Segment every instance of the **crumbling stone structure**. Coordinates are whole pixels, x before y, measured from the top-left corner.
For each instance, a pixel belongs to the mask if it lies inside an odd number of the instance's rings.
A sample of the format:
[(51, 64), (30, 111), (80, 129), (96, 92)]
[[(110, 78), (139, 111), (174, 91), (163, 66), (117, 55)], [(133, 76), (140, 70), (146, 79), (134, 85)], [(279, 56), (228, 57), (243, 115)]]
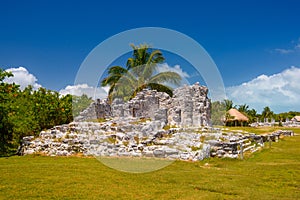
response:
[(185, 86), (178, 88), (173, 91), (173, 97), (171, 97), (167, 94), (163, 92), (158, 92), (155, 90), (151, 90), (145, 89), (138, 93), (134, 98), (127, 102), (124, 102), (120, 99), (115, 99), (110, 105), (107, 100), (98, 100), (94, 102), (84, 111), (79, 116), (75, 118), (75, 121), (84, 121), (97, 118), (149, 118), (153, 120), (160, 120), (166, 124), (178, 127), (194, 127), (207, 126), (211, 125), (210, 115), (211, 108), (210, 99), (207, 97), (208, 91), (207, 87), (199, 85), (199, 83), (189, 86)]

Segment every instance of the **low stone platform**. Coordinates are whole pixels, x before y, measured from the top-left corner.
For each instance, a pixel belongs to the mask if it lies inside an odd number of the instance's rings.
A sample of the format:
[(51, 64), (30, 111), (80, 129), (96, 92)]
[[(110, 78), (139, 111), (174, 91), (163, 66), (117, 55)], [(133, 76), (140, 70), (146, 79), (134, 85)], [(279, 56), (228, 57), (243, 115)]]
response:
[(266, 135), (257, 135), (252, 133), (238, 132), (231, 132), (225, 129), (217, 129), (208, 127), (196, 128), (176, 128), (162, 129), (166, 125), (159, 121), (155, 121), (133, 118), (127, 119), (111, 120), (103, 123), (87, 122), (73, 122), (69, 124), (57, 126), (51, 129), (41, 132), (38, 138), (32, 136), (24, 137), (22, 145), (19, 151), (21, 155), (32, 154), (38, 153), (51, 156), (69, 156), (79, 154), (86, 156), (105, 156), (148, 157), (154, 157), (170, 159), (189, 160), (195, 161), (210, 157), (220, 157), (238, 158), (245, 152), (255, 152), (264, 146), (264, 143), (270, 141), (277, 142), (281, 137), (294, 135), (293, 131), (279, 131)]

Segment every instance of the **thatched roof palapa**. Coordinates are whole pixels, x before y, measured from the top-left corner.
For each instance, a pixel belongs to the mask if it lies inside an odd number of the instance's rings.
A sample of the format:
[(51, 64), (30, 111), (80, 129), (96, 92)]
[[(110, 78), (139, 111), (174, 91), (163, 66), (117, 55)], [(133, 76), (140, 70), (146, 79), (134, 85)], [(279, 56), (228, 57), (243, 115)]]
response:
[(294, 116), (291, 120), (293, 121), (300, 122), (300, 116)]
[(229, 118), (225, 121), (247, 121), (249, 120), (248, 117), (243, 114), (236, 109), (233, 108), (229, 110), (228, 111), (227, 113), (229, 114), (230, 118)]

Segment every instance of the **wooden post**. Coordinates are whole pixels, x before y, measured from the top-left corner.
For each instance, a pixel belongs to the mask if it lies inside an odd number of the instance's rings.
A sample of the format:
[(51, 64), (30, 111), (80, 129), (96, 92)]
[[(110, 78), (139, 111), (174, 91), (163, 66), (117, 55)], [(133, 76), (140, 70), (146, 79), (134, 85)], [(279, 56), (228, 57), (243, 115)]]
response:
[(271, 142), (272, 144), (271, 138), (269, 135), (269, 148), (271, 148)]
[(240, 146), (240, 157), (243, 161), (243, 143), (241, 143)]

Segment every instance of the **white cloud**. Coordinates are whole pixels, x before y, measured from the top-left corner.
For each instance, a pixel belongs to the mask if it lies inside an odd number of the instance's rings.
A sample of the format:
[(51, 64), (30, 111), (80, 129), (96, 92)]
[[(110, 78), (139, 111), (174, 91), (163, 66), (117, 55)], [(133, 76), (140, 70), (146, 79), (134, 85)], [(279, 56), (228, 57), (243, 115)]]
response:
[(71, 94), (73, 95), (80, 96), (84, 94), (85, 94), (89, 97), (91, 97), (94, 99), (102, 99), (107, 98), (108, 89), (110, 88), (106, 87), (103, 87), (97, 88), (90, 86), (86, 84), (79, 84), (77, 85), (69, 85), (65, 88), (59, 91), (60, 94), (63, 95)]
[(181, 65), (176, 65), (173, 67), (170, 66), (166, 63), (162, 63), (164, 64), (158, 64), (157, 71), (158, 73), (165, 72), (174, 72), (178, 73), (181, 77), (185, 78), (189, 78), (190, 77), (188, 73), (182, 70), (183, 69), (179, 66)]
[(269, 76), (265, 75), (261, 75), (248, 82), (246, 82), (240, 85), (227, 88), (226, 90), (228, 98), (232, 100), (236, 104), (247, 104), (261, 112), (265, 106), (269, 106), (276, 112), (283, 112), (292, 110), (299, 111), (300, 107), (300, 86), (299, 82), (300, 78), (300, 68), (295, 67), (291, 67), (277, 74)]
[(289, 54), (294, 52), (294, 50), (292, 49), (287, 49), (277, 48), (273, 50), (275, 50), (275, 51), (281, 54)]
[(282, 54), (290, 54), (298, 52), (300, 49), (300, 39), (299, 37), (298, 41), (294, 41), (290, 42), (292, 43), (290, 47), (291, 48), (277, 48), (271, 51), (272, 52), (276, 52)]
[(10, 72), (14, 75), (13, 77), (5, 78), (4, 81), (8, 83), (14, 83), (20, 85), (20, 89), (22, 89), (22, 90), (29, 85), (32, 85), (33, 87), (33, 89), (39, 89), (37, 88), (42, 87), (41, 85), (37, 83), (37, 79), (33, 74), (29, 73), (27, 69), (23, 67), (19, 67), (17, 68), (10, 68), (5, 70), (9, 72)]

